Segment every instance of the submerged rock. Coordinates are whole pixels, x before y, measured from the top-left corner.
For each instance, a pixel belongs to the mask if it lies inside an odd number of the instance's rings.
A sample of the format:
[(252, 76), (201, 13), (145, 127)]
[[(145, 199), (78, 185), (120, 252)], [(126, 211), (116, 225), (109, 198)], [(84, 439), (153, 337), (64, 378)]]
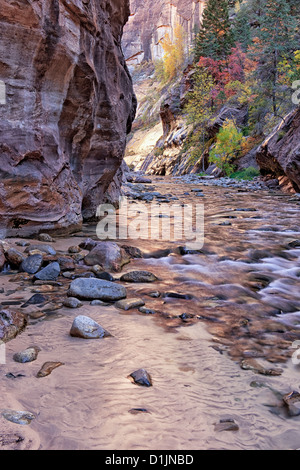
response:
[(75, 297), (81, 299), (93, 300), (97, 299), (107, 301), (116, 301), (121, 299), (126, 298), (126, 290), (124, 286), (119, 285), (112, 282), (100, 279), (94, 278), (78, 278), (71, 282), (70, 287), (68, 292), (68, 296)]
[(36, 418), (36, 416), (32, 413), (28, 411), (17, 411), (9, 409), (4, 409), (1, 414), (4, 418), (14, 423), (22, 425), (26, 425), (30, 424), (32, 420)]
[(146, 271), (133, 271), (125, 274), (121, 276), (120, 281), (123, 282), (127, 282), (140, 283), (138, 282), (144, 283), (157, 281), (158, 279), (153, 273)]
[(93, 339), (102, 338), (106, 336), (112, 336), (95, 321), (88, 316), (80, 315), (75, 318), (72, 325), (70, 332), (70, 336), (78, 337), (86, 339)]
[(226, 431), (237, 431), (239, 430), (239, 426), (237, 425), (233, 419), (229, 418), (230, 419), (222, 419), (218, 422), (220, 423), (215, 424), (215, 431), (219, 432)]
[(148, 387), (152, 386), (152, 379), (149, 373), (144, 369), (138, 369), (129, 375), (129, 377), (134, 383), (139, 385)]
[(36, 376), (38, 378), (45, 377), (51, 374), (52, 371), (56, 368), (61, 366), (65, 364), (61, 362), (57, 362), (47, 361), (49, 362), (45, 362), (39, 371)]

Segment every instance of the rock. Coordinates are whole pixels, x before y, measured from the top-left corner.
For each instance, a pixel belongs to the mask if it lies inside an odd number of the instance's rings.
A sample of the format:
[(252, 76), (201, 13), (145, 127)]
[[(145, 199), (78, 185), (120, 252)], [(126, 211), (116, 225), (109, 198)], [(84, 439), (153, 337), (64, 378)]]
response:
[(69, 290), (67, 295), (82, 299), (92, 300), (97, 299), (105, 301), (116, 301), (126, 297), (126, 291), (125, 287), (116, 284), (109, 281), (104, 280), (95, 278), (78, 278), (71, 282)]
[(106, 336), (110, 336), (110, 334), (91, 318), (86, 316), (80, 315), (75, 318), (72, 325), (70, 332), (70, 336), (78, 337), (86, 339), (93, 339), (102, 338)]
[(131, 258), (135, 259), (138, 258), (143, 258), (143, 254), (141, 250), (139, 248), (132, 246), (122, 245), (121, 248), (126, 252), (130, 259)]
[(5, 252), (5, 256), (7, 260), (7, 261), (12, 267), (16, 267), (18, 268), (24, 260), (25, 258), (23, 254), (14, 248), (10, 248)]
[(300, 248), (300, 241), (299, 239), (297, 240), (293, 240), (293, 241), (288, 243), (288, 246), (291, 248)]
[(79, 246), (81, 249), (90, 251), (96, 246), (98, 242), (92, 239), (88, 238), (79, 244)]
[(21, 307), (21, 308), (25, 308), (30, 305), (38, 305), (43, 304), (49, 299), (41, 294), (34, 294), (33, 296), (24, 303)]
[(22, 331), (23, 331), (27, 324), (26, 316), (19, 311), (11, 311), (7, 309), (0, 310), (0, 341), (6, 342), (9, 341), (18, 335)]
[(132, 409), (128, 410), (129, 413), (135, 415), (142, 413), (151, 413), (145, 408), (130, 408)]
[(34, 275), (34, 278), (38, 280), (45, 280), (47, 281), (52, 280), (56, 280), (60, 273), (60, 265), (56, 262), (52, 262), (54, 263), (51, 263), (41, 270)]
[(25, 249), (25, 253), (28, 253), (34, 251), (32, 250), (37, 250), (40, 252), (45, 253), (48, 255), (56, 256), (56, 251), (52, 246), (45, 244), (33, 244), (35, 245), (30, 245)]
[(153, 273), (146, 271), (133, 271), (125, 274), (121, 276), (120, 281), (123, 282), (128, 282), (139, 283), (139, 282), (143, 283), (153, 282), (158, 280), (158, 279)]
[(106, 272), (99, 272), (95, 274), (98, 279), (108, 280), (106, 281), (114, 282), (115, 280), (114, 278), (110, 273)]
[(7, 409), (6, 409), (1, 412), (2, 416), (9, 421), (13, 422), (14, 423), (22, 425), (26, 425), (30, 424), (32, 420), (36, 418), (36, 417), (33, 413), (26, 411), (19, 411)]
[(131, 374), (130, 374), (128, 378), (132, 379), (135, 384), (144, 386), (145, 387), (151, 387), (152, 385), (152, 379), (150, 375), (145, 369), (139, 369), (137, 370)]
[(126, 310), (126, 311), (133, 308), (137, 308), (142, 306), (146, 303), (141, 299), (135, 298), (131, 299), (124, 299), (119, 301), (115, 303), (115, 307), (120, 308), (118, 309)]
[(78, 299), (74, 297), (69, 297), (62, 302), (62, 303), (64, 307), (71, 308), (79, 308), (83, 306), (83, 303)]
[(262, 375), (271, 376), (278, 376), (282, 374), (283, 370), (281, 369), (268, 369), (264, 367), (254, 359), (252, 358), (248, 358), (250, 359), (244, 359), (241, 363), (241, 368), (245, 370), (253, 370), (253, 371)]
[(110, 304), (111, 303), (104, 302), (100, 300), (94, 300), (90, 302), (90, 305), (95, 306), (109, 306)]
[(125, 264), (127, 264), (130, 260), (124, 249), (119, 247), (116, 243), (107, 241), (108, 242), (100, 242), (91, 250), (89, 254), (85, 256), (84, 261), (86, 265), (91, 266), (98, 265), (102, 266), (104, 270), (119, 272)]
[(182, 294), (174, 292), (167, 292), (162, 295), (163, 298), (175, 298), (180, 299), (189, 300), (193, 298), (193, 296), (189, 294)]
[[(95, 217), (97, 208), (101, 202), (118, 200), (122, 178), (120, 168), (126, 145), (126, 135), (130, 132), (136, 109), (136, 102), (131, 79), (121, 47), (123, 28), (130, 14), (129, 0), (113, 0), (83, 1), (73, 0), (39, 1), (30, 0), (13, 3), (6, 2), (1, 3), (2, 18), (0, 43), (1, 57), (0, 76), (5, 80), (8, 93), (7, 103), (1, 106), (1, 132), (0, 173), (2, 201), (0, 216), (0, 225), (7, 228), (7, 236), (31, 236), (45, 231), (55, 233), (81, 229), (83, 219)], [(24, 73), (14, 73), (19, 67)], [(95, 88), (95, 82), (102, 85)]]
[(296, 391), (293, 391), (283, 396), (283, 401), (286, 406), (288, 410), (289, 415), (292, 417), (299, 416), (300, 414), (300, 393)]
[(14, 354), (13, 358), (15, 362), (24, 363), (31, 362), (37, 359), (38, 353), (40, 352), (40, 348), (36, 347), (30, 347), (25, 350)]
[(136, 183), (147, 184), (151, 184), (152, 182), (153, 181), (149, 178), (141, 176), (137, 176), (137, 178), (136, 176), (133, 182)]
[(38, 272), (41, 268), (43, 263), (43, 256), (40, 254), (36, 254), (34, 255), (28, 256), (27, 258), (22, 261), (20, 268), (21, 270), (30, 274), (34, 274)]
[(82, 250), (81, 249), (79, 246), (75, 245), (76, 246), (71, 246), (68, 248), (68, 252), (71, 253), (78, 253)]
[(149, 315), (154, 314), (156, 313), (154, 309), (151, 309), (147, 307), (141, 306), (142, 307), (138, 308), (139, 312), (141, 312), (141, 313)]
[(62, 272), (66, 271), (70, 271), (75, 270), (75, 264), (72, 258), (70, 257), (64, 256), (66, 257), (59, 257), (57, 260), (60, 266), (60, 268)]
[(61, 362), (54, 362), (48, 361), (50, 362), (45, 362), (41, 368), (38, 372), (36, 376), (38, 378), (46, 377), (46, 376), (50, 375), (52, 371), (56, 368), (61, 366), (65, 364)]
[(42, 233), (38, 235), (38, 240), (40, 241), (50, 243), (48, 242), (53, 242), (55, 241), (49, 234), (45, 233)]
[(0, 245), (0, 272), (2, 271), (6, 263), (6, 260), (4, 252), (2, 245)]
[(220, 422), (215, 425), (215, 430), (216, 432), (229, 431), (237, 431), (239, 430), (239, 426), (237, 425), (233, 419), (221, 419)]

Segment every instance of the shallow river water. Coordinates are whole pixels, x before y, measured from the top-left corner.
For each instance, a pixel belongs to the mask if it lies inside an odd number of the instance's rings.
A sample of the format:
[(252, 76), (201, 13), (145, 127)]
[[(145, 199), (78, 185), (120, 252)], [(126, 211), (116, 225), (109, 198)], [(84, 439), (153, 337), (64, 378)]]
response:
[[(124, 244), (138, 246), (148, 257), (133, 260), (121, 271), (149, 270), (160, 279), (152, 284), (125, 284), (128, 296), (141, 298), (156, 314), (142, 314), (137, 309), (122, 311), (113, 305), (96, 307), (86, 302), (78, 309), (61, 308), (39, 318), (32, 318), (24, 332), (6, 344), (6, 363), (0, 366), (0, 381), (2, 408), (31, 411), (36, 417), (29, 426), (23, 426), (0, 419), (1, 432), (21, 433), (24, 439), (20, 447), (33, 449), (184, 450), (256, 449), (263, 450), (300, 448), (299, 416), (290, 417), (282, 402), (283, 395), (300, 389), (300, 367), (292, 362), (293, 343), (300, 339), (300, 247), (288, 245), (300, 238), (299, 203), (292, 195), (190, 184), (165, 178), (153, 180), (153, 188), (161, 193), (178, 197), (178, 203), (204, 204), (205, 242), (201, 253), (183, 253), (178, 247), (185, 245), (185, 241), (122, 240)], [(84, 340), (68, 335), (75, 315), (89, 315), (113, 335), (100, 340)], [(36, 291), (29, 282), (10, 283), (11, 274), (1, 275), (4, 293), (0, 295), (0, 302), (28, 299)], [(78, 243), (88, 236), (96, 239), (95, 226), (85, 226), (83, 232), (68, 238), (58, 238), (53, 245), (58, 252)], [(41, 348), (37, 360), (26, 364), (15, 363), (13, 354), (33, 345)], [(145, 368), (152, 377), (153, 387), (138, 387), (128, 379), (128, 375), (139, 368)], [(63, 364), (46, 377), (36, 378), (37, 372), (45, 361), (59, 361)], [(61, 285), (48, 294), (56, 301), (64, 297), (70, 281), (64, 278)], [(219, 431), (215, 424), (227, 419), (234, 420), (238, 427), (235, 431)], [(269, 373), (260, 373), (246, 365), (254, 359)], [(200, 198), (191, 189), (203, 188), (204, 197)], [(158, 290), (160, 297), (149, 296)], [(280, 369), (279, 375), (271, 373)]]

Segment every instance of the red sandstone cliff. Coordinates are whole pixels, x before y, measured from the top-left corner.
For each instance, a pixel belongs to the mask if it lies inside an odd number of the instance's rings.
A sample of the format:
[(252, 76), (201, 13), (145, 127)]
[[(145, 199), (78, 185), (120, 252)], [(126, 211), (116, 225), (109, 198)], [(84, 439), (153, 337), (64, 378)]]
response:
[(122, 162), (126, 141), (126, 135), (130, 130), (135, 113), (136, 102), (131, 81), (121, 49), (121, 39), (124, 25), (129, 15), (129, 0), (26, 0), (0, 0), (0, 81), (5, 84), (5, 105), (0, 99), (0, 235), (30, 235), (41, 230), (69, 230), (79, 228), (83, 218), (93, 217), (98, 204), (109, 197), (109, 185), (116, 187), (116, 175)]

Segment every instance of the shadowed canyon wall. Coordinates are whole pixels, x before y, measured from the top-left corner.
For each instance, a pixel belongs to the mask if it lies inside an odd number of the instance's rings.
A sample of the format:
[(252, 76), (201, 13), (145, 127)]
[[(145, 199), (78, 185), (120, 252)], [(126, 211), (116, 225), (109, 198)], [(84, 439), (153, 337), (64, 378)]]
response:
[(126, 138), (135, 115), (136, 99), (121, 47), (123, 27), (130, 13), (129, 0), (0, 0), (0, 79), (2, 86), (0, 111), (0, 236), (29, 236), (42, 230), (68, 231), (80, 228), (83, 219), (94, 217), (98, 204), (117, 194), (118, 182), (121, 176), (120, 168), (125, 150)]
[(207, 0), (157, 0), (154, 2), (150, 0), (131, 0), (130, 5), (131, 11), (131, 15), (125, 28), (122, 42), (125, 57), (128, 65), (136, 65), (140, 63), (144, 60), (148, 61), (151, 60), (155, 61), (163, 56), (163, 51), (161, 42), (167, 33), (173, 41), (175, 28), (177, 24), (181, 25), (184, 30), (187, 50), (192, 43), (194, 29), (199, 27), (206, 1)]

